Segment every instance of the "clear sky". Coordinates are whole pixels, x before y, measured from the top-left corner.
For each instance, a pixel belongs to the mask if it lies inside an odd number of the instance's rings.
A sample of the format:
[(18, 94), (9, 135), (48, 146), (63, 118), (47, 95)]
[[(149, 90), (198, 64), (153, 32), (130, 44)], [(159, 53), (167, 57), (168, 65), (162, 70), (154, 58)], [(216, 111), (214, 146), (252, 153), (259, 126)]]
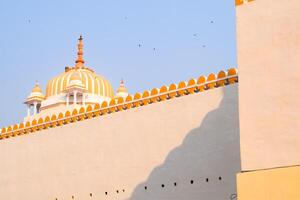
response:
[(119, 86), (120, 79), (124, 78), (126, 86), (130, 93), (141, 92), (145, 90), (171, 83), (194, 78), (231, 67), (236, 67), (235, 14), (234, 0), (90, 0), (81, 1), (73, 0), (28, 0), (24, 1), (10, 0), (0, 0), (0, 43), (1, 93), (0, 116), (0, 127), (10, 125), (21, 121), (26, 114), (26, 107), (22, 104), (34, 85), (35, 80), (38, 80), (44, 91), (48, 80), (64, 71), (64, 67), (73, 65), (76, 58), (77, 39), (81, 33), (84, 38), (84, 52), (85, 64), (111, 81), (115, 89)]

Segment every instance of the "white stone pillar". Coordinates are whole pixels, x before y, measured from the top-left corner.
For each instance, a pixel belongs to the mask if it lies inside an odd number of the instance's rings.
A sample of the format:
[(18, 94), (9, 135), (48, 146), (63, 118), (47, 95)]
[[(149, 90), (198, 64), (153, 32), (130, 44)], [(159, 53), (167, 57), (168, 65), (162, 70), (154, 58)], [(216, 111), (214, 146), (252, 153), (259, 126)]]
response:
[(77, 103), (77, 91), (72, 92), (74, 93), (74, 99), (73, 104), (76, 105)]
[(37, 113), (37, 102), (35, 100), (34, 105), (34, 115), (38, 114)]
[(27, 117), (30, 117), (30, 104), (28, 104), (27, 107)]
[(66, 105), (68, 108), (69, 104), (69, 98), (70, 100), (69, 96), (70, 98), (69, 92), (66, 97)]

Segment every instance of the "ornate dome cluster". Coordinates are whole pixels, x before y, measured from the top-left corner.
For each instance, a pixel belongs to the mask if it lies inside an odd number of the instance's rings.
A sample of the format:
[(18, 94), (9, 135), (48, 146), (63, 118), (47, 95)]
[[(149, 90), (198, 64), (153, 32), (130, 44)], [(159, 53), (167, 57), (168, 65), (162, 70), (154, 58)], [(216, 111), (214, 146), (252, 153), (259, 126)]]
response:
[(81, 35), (78, 44), (78, 48), (77, 57), (74, 67), (65, 67), (65, 72), (55, 77), (48, 82), (46, 86), (46, 94), (44, 97), (42, 90), (37, 83), (28, 97), (25, 102), (28, 106), (29, 110), (33, 107), (37, 111), (33, 113), (39, 113), (40, 109), (42, 110), (50, 108), (57, 107), (63, 105), (68, 107), (70, 105), (83, 105), (100, 103), (103, 101), (108, 101), (116, 97), (121, 96), (126, 96), (129, 94), (124, 86), (123, 80), (122, 82), (116, 96), (115, 96), (113, 88), (110, 82), (101, 76), (97, 74), (91, 69), (84, 65), (83, 52), (83, 39)]

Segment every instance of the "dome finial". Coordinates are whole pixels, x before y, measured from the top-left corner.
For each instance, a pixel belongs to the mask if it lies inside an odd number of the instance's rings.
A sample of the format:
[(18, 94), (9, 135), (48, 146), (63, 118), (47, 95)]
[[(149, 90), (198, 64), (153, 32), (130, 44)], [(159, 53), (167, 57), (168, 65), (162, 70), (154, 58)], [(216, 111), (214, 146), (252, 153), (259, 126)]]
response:
[(83, 38), (81, 34), (79, 38), (78, 47), (77, 58), (75, 67), (76, 69), (78, 68), (82, 68), (84, 63), (83, 54)]

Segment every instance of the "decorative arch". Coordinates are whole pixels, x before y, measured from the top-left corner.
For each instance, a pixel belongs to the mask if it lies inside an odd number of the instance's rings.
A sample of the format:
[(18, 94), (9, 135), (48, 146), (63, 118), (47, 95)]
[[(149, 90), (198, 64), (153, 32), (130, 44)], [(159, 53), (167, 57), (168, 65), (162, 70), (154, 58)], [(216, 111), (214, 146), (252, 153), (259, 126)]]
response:
[(212, 82), (211, 83), (207, 83), (207, 87), (210, 89), (214, 89), (212, 88), (216, 87), (216, 75), (213, 73), (209, 74), (209, 75), (207, 79), (208, 82)]
[(187, 85), (186, 82), (182, 81), (180, 83), (179, 81), (178, 88), (178, 94), (181, 96), (185, 94), (186, 92), (187, 91), (183, 88), (186, 88)]
[(44, 121), (43, 118), (39, 118), (38, 123), (38, 127), (37, 127), (39, 130), (44, 128), (44, 124), (43, 126)]
[[(72, 120), (69, 122), (74, 122), (78, 121), (78, 112), (77, 108), (74, 108), (72, 111), (70, 119)], [(69, 120), (67, 118), (66, 117), (65, 121)]]
[(36, 125), (37, 125), (37, 121), (35, 118), (31, 123), (31, 128), (32, 132), (34, 132), (38, 129)]
[(57, 117), (54, 113), (51, 117), (51, 127), (53, 127), (57, 126)]
[[(57, 126), (62, 126), (63, 125), (63, 121), (64, 115), (62, 112), (60, 112), (57, 118)], [(70, 116), (70, 112), (68, 111), (66, 111), (65, 116)]]
[(172, 98), (176, 96), (177, 94), (176, 90), (177, 90), (178, 87), (177, 84), (173, 83), (169, 85), (169, 97)]
[(107, 113), (108, 111), (108, 107), (107, 109), (108, 105), (107, 101), (103, 101), (101, 105), (101, 114), (103, 114), (103, 115)]
[(151, 103), (156, 102), (157, 102), (158, 98), (157, 96), (159, 93), (159, 89), (157, 88), (153, 88), (150, 93), (150, 101)]
[(160, 88), (159, 92), (160, 96), (159, 94), (160, 101), (161, 100), (163, 101), (167, 99), (168, 93), (167, 95), (168, 90), (168, 87), (164, 85)]
[(132, 95), (129, 95), (127, 96), (125, 101), (126, 101), (125, 105), (126, 109), (130, 109), (132, 107), (132, 103), (133, 97)]
[[(226, 83), (225, 77), (226, 79), (227, 73), (226, 72), (222, 70), (222, 71), (219, 72), (217, 76), (218, 81), (217, 82), (218, 86), (224, 86)], [(218, 80), (220, 79), (224, 79), (225, 80)]]
[(197, 81), (196, 79), (190, 79), (187, 84), (188, 88), (187, 91), (188, 89), (188, 93), (192, 94), (196, 91), (198, 91), (198, 88), (196, 87)]
[(80, 121), (85, 119), (86, 117), (85, 111), (85, 107), (81, 107), (79, 110), (79, 114), (78, 118)]
[(31, 124), (28, 120), (25, 124), (25, 133), (29, 133), (30, 132), (30, 128)]
[(101, 105), (98, 103), (97, 102), (94, 106), (94, 112), (93, 112), (95, 116), (99, 116), (100, 115), (100, 111)]
[(50, 120), (51, 121), (49, 116), (46, 116), (44, 121), (46, 130), (48, 127), (49, 129), (50, 124)]
[(86, 109), (86, 114), (88, 119), (89, 117), (89, 119), (93, 117), (94, 113), (93, 115), (92, 109), (93, 111), (92, 105), (88, 105)]
[(203, 90), (207, 89), (205, 84), (207, 80), (206, 76), (200, 76), (197, 81), (199, 91), (203, 91)]
[(118, 110), (119, 109), (115, 106), (116, 104), (116, 103), (115, 99), (111, 99), (109, 103), (109, 107), (112, 107), (110, 108), (109, 108), (109, 112), (114, 112)]
[(143, 92), (142, 97), (143, 100), (142, 101), (143, 105), (147, 105), (149, 102), (149, 100), (150, 92), (146, 90), (146, 91)]
[(238, 79), (237, 76), (235, 75), (237, 75), (238, 71), (237, 73), (237, 69), (233, 68), (228, 69), (228, 73), (227, 71), (228, 76), (236, 76), (232, 78), (228, 78), (228, 79), (229, 84), (233, 84), (238, 81), (236, 80)]
[(139, 105), (143, 102), (139, 101), (141, 99), (142, 95), (141, 93), (135, 93), (134, 97), (134, 101), (136, 102), (133, 103), (135, 107), (141, 106)]

